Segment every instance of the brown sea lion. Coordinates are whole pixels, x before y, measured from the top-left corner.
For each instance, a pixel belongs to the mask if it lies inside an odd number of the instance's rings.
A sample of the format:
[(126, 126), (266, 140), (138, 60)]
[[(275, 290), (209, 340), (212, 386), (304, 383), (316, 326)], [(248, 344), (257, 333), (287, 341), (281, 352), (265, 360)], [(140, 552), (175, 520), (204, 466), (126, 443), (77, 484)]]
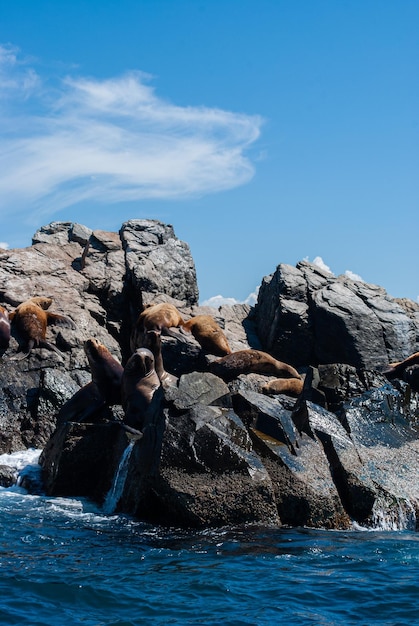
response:
[(0, 350), (5, 350), (8, 348), (10, 339), (10, 322), (8, 310), (1, 306), (0, 307)]
[(155, 330), (150, 330), (145, 332), (143, 338), (143, 347), (148, 348), (153, 353), (155, 365), (155, 370), (163, 387), (165, 387), (177, 384), (177, 378), (165, 370), (162, 356), (161, 345), (161, 335), (159, 331)]
[(61, 355), (62, 353), (57, 347), (46, 340), (46, 331), (47, 325), (60, 324), (68, 326), (74, 329), (76, 328), (74, 321), (70, 318), (61, 314), (53, 313), (47, 310), (52, 305), (52, 298), (48, 297), (33, 297), (19, 305), (9, 316), (13, 323), (21, 334), (26, 344), (27, 351), (21, 356), (17, 355), (9, 358), (13, 360), (21, 360), (28, 356), (34, 347), (46, 348), (54, 351)]
[(232, 352), (224, 333), (214, 318), (210, 315), (198, 315), (183, 323), (181, 328), (192, 333), (203, 349), (211, 354), (218, 356), (224, 356)]
[(261, 387), (261, 392), (266, 395), (270, 395), (285, 394), (290, 396), (295, 397), (299, 396), (303, 389), (304, 381), (300, 378), (278, 378), (270, 381)]
[(389, 364), (387, 368), (384, 369), (380, 372), (390, 379), (402, 377), (405, 370), (409, 367), (414, 365), (419, 364), (419, 351), (411, 355), (402, 361)]
[(167, 335), (175, 337), (184, 341), (180, 334), (173, 331), (173, 328), (181, 326), (184, 322), (183, 318), (176, 307), (169, 303), (149, 304), (140, 314), (134, 327), (131, 334), (130, 343), (131, 351), (133, 352), (142, 345), (144, 333), (150, 330), (155, 330)]
[(94, 338), (90, 338), (84, 342), (84, 348), (89, 364), (93, 380), (76, 392), (61, 408), (57, 417), (57, 424), (68, 421), (84, 421), (105, 406), (110, 406), (121, 403), (121, 384), (123, 368), (119, 362), (101, 342)]
[(279, 377), (294, 378), (300, 378), (300, 375), (296, 369), (286, 363), (277, 360), (266, 352), (253, 349), (248, 349), (231, 353), (211, 363), (209, 367), (211, 372), (223, 379), (227, 383), (242, 374), (254, 373), (276, 375)]
[(124, 423), (131, 428), (141, 432), (146, 424), (154, 420), (157, 412), (162, 410), (163, 394), (163, 390), (156, 372), (154, 368), (154, 357), (151, 351), (146, 348), (139, 348), (134, 352), (126, 363), (122, 377), (121, 386), (121, 395), (122, 405), (125, 414), (124, 419)]
[(90, 338), (84, 342), (84, 348), (89, 364), (92, 376), (92, 382), (97, 386), (107, 405), (121, 404), (121, 383), (123, 372), (123, 367), (119, 361), (112, 355), (106, 346), (94, 338)]
[(97, 386), (92, 381), (81, 388), (68, 400), (63, 404), (58, 413), (56, 419), (56, 425), (57, 427), (66, 422), (79, 422), (86, 421), (88, 417), (92, 421), (94, 421), (93, 417), (96, 412), (107, 405)]

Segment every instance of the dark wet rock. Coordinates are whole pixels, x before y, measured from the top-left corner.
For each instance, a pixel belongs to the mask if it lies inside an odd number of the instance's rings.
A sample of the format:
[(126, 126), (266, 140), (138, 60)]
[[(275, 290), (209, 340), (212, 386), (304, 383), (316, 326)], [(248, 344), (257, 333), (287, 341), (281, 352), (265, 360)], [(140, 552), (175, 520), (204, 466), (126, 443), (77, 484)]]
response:
[(60, 496), (87, 496), (101, 504), (110, 488), (122, 451), (127, 444), (126, 436), (119, 424), (112, 423), (90, 424), (82, 424), (67, 422), (55, 430), (44, 449), (40, 458), (45, 491), (47, 495)]
[(193, 372), (184, 375), (180, 378), (178, 386), (171, 395), (171, 399), (175, 408), (180, 411), (188, 409), (198, 404), (210, 406), (221, 406), (226, 408), (231, 407), (231, 400), (229, 387), (218, 377), (209, 372)]
[(249, 436), (241, 421), (231, 410), (197, 405), (183, 415), (169, 419), (162, 450), (159, 474), (153, 485), (153, 496), (145, 502), (137, 502), (132, 512), (156, 523), (187, 527), (217, 526), (249, 522), (279, 523), (274, 503), (272, 486), (269, 476), (257, 455), (252, 451)]
[(0, 465), (0, 487), (8, 488), (16, 483), (17, 477), (15, 470), (9, 466), (5, 465)]
[(328, 409), (333, 412), (338, 413), (341, 409), (344, 402), (349, 399), (361, 395), (365, 392), (373, 388), (379, 388), (386, 384), (386, 377), (373, 370), (360, 370), (350, 365), (334, 363), (336, 364), (320, 365), (318, 369), (319, 378), (318, 387), (324, 394)]

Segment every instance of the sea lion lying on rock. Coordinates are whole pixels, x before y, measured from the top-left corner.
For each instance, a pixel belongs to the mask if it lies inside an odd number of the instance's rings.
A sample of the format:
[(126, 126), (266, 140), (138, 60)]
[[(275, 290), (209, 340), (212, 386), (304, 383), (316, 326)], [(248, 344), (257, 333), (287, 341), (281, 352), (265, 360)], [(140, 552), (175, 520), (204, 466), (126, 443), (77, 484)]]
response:
[(300, 375), (296, 369), (286, 363), (277, 360), (266, 352), (253, 349), (247, 349), (232, 353), (212, 362), (209, 366), (210, 371), (221, 378), (226, 382), (230, 382), (241, 374), (253, 373), (275, 375), (279, 377), (292, 378), (300, 379)]
[(133, 354), (126, 363), (122, 377), (121, 386), (121, 394), (122, 406), (125, 414), (124, 419), (124, 423), (129, 427), (141, 433), (145, 425), (156, 420), (157, 412), (162, 411), (163, 405), (163, 390), (159, 379), (154, 367), (154, 357), (151, 351), (146, 348), (139, 348)]
[(131, 334), (130, 343), (131, 352), (133, 352), (139, 347), (143, 346), (144, 333), (151, 330), (159, 331), (160, 333), (168, 335), (184, 341), (180, 334), (174, 331), (173, 328), (181, 326), (184, 322), (183, 318), (176, 307), (169, 303), (160, 303), (156, 304), (151, 304), (146, 307), (139, 316)]
[(181, 329), (192, 333), (192, 334), (206, 352), (218, 356), (224, 356), (232, 352), (224, 333), (214, 318), (210, 315), (197, 315), (182, 324)]
[(20, 333), (26, 343), (27, 350), (23, 355), (11, 357), (11, 360), (21, 360), (27, 357), (34, 347), (46, 348), (55, 352), (61, 355), (62, 353), (57, 347), (46, 340), (46, 333), (47, 325), (57, 324), (61, 324), (69, 327), (75, 330), (76, 326), (72, 319), (66, 316), (48, 311), (52, 303), (52, 298), (48, 297), (33, 297), (19, 305), (13, 312), (9, 314), (9, 317)]
[(272, 380), (265, 384), (261, 388), (261, 392), (266, 395), (273, 395), (284, 394), (288, 395), (292, 397), (298, 397), (303, 389), (304, 381), (300, 378), (277, 378), (279, 379)]

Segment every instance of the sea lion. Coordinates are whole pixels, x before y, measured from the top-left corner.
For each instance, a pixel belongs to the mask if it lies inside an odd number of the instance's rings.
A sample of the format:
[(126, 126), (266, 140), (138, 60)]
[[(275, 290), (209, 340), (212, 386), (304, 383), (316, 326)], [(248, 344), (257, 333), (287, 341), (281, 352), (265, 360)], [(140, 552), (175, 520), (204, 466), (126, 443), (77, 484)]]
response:
[(144, 333), (150, 330), (155, 330), (159, 332), (176, 338), (184, 341), (180, 334), (173, 331), (173, 328), (181, 326), (184, 322), (183, 318), (176, 307), (169, 303), (149, 304), (140, 314), (132, 331), (130, 341), (131, 352), (133, 352), (142, 345)]
[(155, 365), (155, 370), (163, 387), (165, 387), (177, 384), (177, 378), (165, 370), (162, 356), (161, 345), (161, 335), (159, 331), (155, 330), (150, 330), (145, 332), (143, 338), (143, 347), (148, 348), (153, 353)]
[(121, 383), (123, 368), (119, 362), (101, 342), (94, 338), (90, 338), (84, 342), (84, 350), (88, 360), (92, 376), (92, 380), (75, 393), (61, 408), (57, 416), (57, 425), (69, 421), (84, 421), (103, 407), (121, 404)]
[(414, 365), (419, 364), (419, 351), (411, 355), (402, 361), (389, 364), (387, 368), (384, 369), (380, 372), (383, 374), (390, 380), (396, 378), (403, 377), (403, 374), (406, 369), (407, 368)]
[(193, 317), (182, 324), (181, 328), (192, 333), (203, 349), (211, 354), (218, 356), (224, 356), (232, 352), (224, 333), (214, 318), (210, 315), (198, 315)]
[(163, 391), (160, 381), (154, 367), (154, 357), (151, 351), (146, 348), (139, 348), (134, 352), (126, 363), (122, 377), (121, 386), (121, 394), (122, 406), (125, 414), (124, 419), (124, 423), (137, 431), (142, 432), (145, 425), (156, 420), (156, 413), (162, 411)]
[(56, 419), (56, 425), (57, 427), (67, 422), (83, 422), (88, 418), (92, 421), (94, 421), (92, 416), (106, 405), (105, 401), (97, 386), (91, 381), (80, 389), (68, 400), (63, 404), (58, 413)]
[(9, 314), (10, 319), (21, 334), (26, 343), (27, 351), (21, 356), (17, 355), (9, 358), (12, 360), (21, 360), (28, 356), (34, 347), (46, 348), (54, 351), (61, 355), (62, 353), (57, 347), (46, 340), (46, 331), (47, 325), (58, 324), (66, 325), (74, 329), (76, 328), (74, 321), (70, 318), (61, 314), (53, 313), (47, 310), (52, 305), (52, 298), (48, 297), (33, 297), (19, 305), (13, 312)]
[(302, 391), (304, 383), (301, 378), (277, 378), (279, 379), (272, 380), (265, 384), (261, 388), (261, 392), (266, 395), (270, 395), (285, 394), (294, 397), (298, 397)]
[(0, 307), (0, 350), (7, 350), (9, 345), (10, 337), (10, 322), (8, 310), (1, 306)]
[(300, 375), (296, 369), (286, 363), (277, 360), (266, 352), (253, 349), (248, 349), (234, 352), (212, 362), (209, 367), (211, 372), (223, 379), (225, 382), (229, 382), (241, 374), (255, 373), (264, 374), (277, 375), (278, 377), (295, 378), (299, 379)]
[(99, 390), (107, 405), (121, 404), (121, 383), (123, 372), (123, 367), (119, 361), (112, 355), (106, 346), (94, 338), (88, 338), (84, 344), (84, 350), (88, 360), (92, 376), (92, 381)]

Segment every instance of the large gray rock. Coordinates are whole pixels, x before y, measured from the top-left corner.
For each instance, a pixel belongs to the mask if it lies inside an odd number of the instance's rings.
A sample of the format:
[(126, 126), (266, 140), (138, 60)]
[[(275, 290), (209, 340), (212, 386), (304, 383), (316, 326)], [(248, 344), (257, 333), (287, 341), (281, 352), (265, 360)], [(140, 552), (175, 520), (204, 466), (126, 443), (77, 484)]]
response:
[(135, 290), (143, 294), (148, 294), (147, 298), (143, 298), (143, 304), (148, 304), (152, 297), (162, 293), (183, 301), (191, 306), (198, 303), (198, 292), (195, 266), (188, 245), (175, 237), (173, 227), (154, 220), (139, 220), (130, 220), (123, 224), (120, 233), (125, 252), (127, 268), (131, 278), (131, 283)]
[(199, 527), (220, 526), (250, 522), (279, 525), (272, 483), (266, 468), (252, 449), (250, 438), (242, 422), (232, 410), (197, 405), (181, 416), (170, 418), (163, 444), (159, 475), (153, 486), (153, 496), (146, 503), (136, 498), (125, 504), (128, 511), (155, 523), (186, 527)]
[(297, 264), (296, 268), (283, 264), (279, 265), (273, 275), (264, 278), (259, 292), (256, 310), (257, 330), (264, 349), (270, 352), (277, 358), (297, 366), (336, 363), (345, 363), (358, 368), (381, 368), (390, 362), (402, 360), (419, 349), (419, 306), (410, 301), (402, 301), (391, 297), (380, 287), (353, 280), (345, 276), (336, 276), (304, 261)]

